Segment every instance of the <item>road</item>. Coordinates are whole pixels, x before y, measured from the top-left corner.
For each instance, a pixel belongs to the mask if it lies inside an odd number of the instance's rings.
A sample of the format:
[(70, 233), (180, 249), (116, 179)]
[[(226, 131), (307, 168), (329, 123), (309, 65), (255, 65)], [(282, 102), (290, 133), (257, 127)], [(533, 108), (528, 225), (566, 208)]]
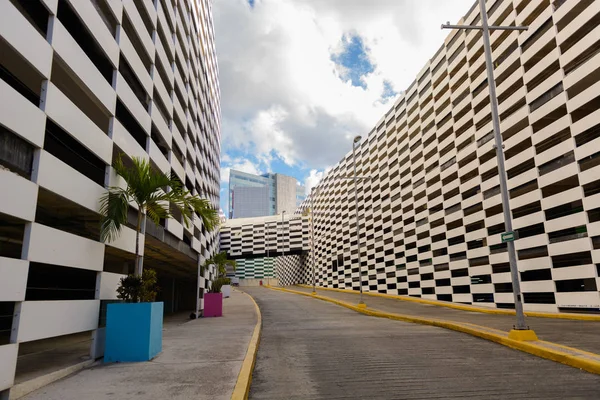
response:
[(366, 316), (332, 304), (302, 296), (261, 288), (243, 288), (257, 300), (262, 313), (263, 329), (250, 394), (251, 399), (516, 399), (597, 399), (600, 392), (600, 376), (588, 373), (464, 334), (439, 328)]

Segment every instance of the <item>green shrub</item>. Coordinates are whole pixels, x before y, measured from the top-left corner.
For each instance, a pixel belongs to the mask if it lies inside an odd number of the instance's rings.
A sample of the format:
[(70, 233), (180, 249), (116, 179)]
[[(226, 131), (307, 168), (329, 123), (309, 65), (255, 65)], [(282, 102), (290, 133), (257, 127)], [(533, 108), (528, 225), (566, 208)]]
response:
[(117, 291), (117, 298), (131, 303), (144, 302), (153, 302), (156, 298), (158, 289), (156, 272), (151, 269), (144, 269), (142, 277), (131, 275), (121, 278)]

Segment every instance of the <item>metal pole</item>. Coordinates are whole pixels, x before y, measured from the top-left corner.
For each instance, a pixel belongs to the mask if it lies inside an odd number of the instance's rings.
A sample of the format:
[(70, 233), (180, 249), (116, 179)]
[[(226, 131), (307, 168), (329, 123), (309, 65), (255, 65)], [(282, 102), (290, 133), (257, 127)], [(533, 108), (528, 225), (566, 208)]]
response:
[(316, 294), (316, 289), (315, 268), (316, 268), (315, 263), (315, 257), (314, 234), (314, 195), (316, 195), (317, 190), (312, 190), (315, 188), (311, 188), (311, 215), (310, 213), (311, 221), (311, 242), (312, 264), (312, 272), (313, 294)]
[[(485, 4), (485, 0), (479, 0), (482, 23), (482, 30), (487, 71), (492, 116), (498, 167), (500, 185), (503, 208), (505, 226), (506, 232), (512, 232), (512, 223), (509, 204), (509, 196), (507, 187), (502, 138), (500, 130), (500, 124), (498, 112), (498, 104), (496, 94), (496, 88), (494, 76), (492, 56), (489, 33), (488, 19)], [(520, 330), (527, 330), (523, 309), (518, 268), (514, 243), (512, 240), (507, 243), (511, 274), (513, 291), (517, 321), (515, 329)]]
[(284, 209), (282, 212), (282, 225), (281, 229), (282, 235), (282, 247), (281, 251), (282, 255), (282, 263), (283, 261), (284, 254), (285, 248), (285, 233), (284, 216), (286, 211)]
[(197, 285), (196, 297), (195, 314), (195, 318), (198, 319), (199, 315), (200, 300), (199, 295), (200, 297), (200, 285), (199, 287), (201, 275), (201, 259), (202, 258), (198, 257), (197, 268)]
[(358, 269), (359, 275), (360, 293), (360, 297), (359, 304), (364, 304), (363, 297), (362, 273), (361, 262), (360, 245), (359, 222), (358, 206), (357, 187), (356, 157), (355, 156), (355, 148), (357, 144), (355, 139), (352, 146), (353, 157), (354, 181), (354, 193), (355, 205), (356, 227), (357, 246), (358, 252)]

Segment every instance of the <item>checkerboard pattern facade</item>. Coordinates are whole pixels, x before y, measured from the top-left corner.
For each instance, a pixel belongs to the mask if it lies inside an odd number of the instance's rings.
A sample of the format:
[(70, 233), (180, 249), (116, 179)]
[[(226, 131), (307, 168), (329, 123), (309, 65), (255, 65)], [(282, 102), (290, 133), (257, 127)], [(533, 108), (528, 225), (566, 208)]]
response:
[(301, 284), (312, 283), (312, 275), (310, 275), (310, 264), (307, 264), (308, 254), (304, 253), (305, 254), (279, 257), (277, 259), (277, 276), (280, 286), (287, 286)]
[(260, 257), (258, 258), (236, 259), (237, 267), (235, 272), (235, 276), (241, 279), (270, 278), (276, 278), (276, 272), (274, 267), (276, 263), (276, 258), (272, 257)]
[(297, 216), (286, 217), (282, 223), (280, 216), (275, 216), (233, 219), (227, 220), (220, 230), (220, 249), (227, 252), (230, 258), (237, 259), (250, 255), (254, 256), (263, 254), (267, 257), (289, 253), (307, 251), (309, 246), (309, 220), (307, 216), (295, 215)]
[[(318, 285), (329, 287), (371, 291), (503, 308), (514, 308), (506, 243), (502, 243), (500, 235), (505, 232), (481, 32), (454, 30), (412, 83), (361, 144), (356, 153), (357, 175), (373, 177), (358, 182), (358, 202), (361, 266), (358, 261), (353, 181), (336, 179), (352, 175), (353, 157), (351, 151), (321, 181), (315, 199), (315, 242)], [(491, 25), (528, 25), (529, 31), (495, 31), (491, 36), (512, 217), (518, 237), (516, 246), (525, 310), (562, 311), (576, 309), (600, 312), (600, 96), (600, 1), (498, 0), (486, 2)], [(459, 23), (476, 25), (481, 21), (476, 3)], [(304, 202), (299, 212), (309, 208), (310, 199)]]

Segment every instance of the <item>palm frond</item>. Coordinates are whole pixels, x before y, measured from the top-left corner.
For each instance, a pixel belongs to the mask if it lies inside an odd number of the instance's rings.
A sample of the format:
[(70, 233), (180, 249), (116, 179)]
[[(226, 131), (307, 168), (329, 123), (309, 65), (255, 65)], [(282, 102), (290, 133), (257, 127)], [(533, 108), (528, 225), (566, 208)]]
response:
[(127, 214), (129, 203), (129, 198), (127, 190), (117, 187), (111, 187), (100, 199), (100, 214), (102, 215), (100, 233), (100, 238), (103, 242), (110, 241), (114, 241), (119, 235), (122, 225), (126, 224), (127, 220)]
[(212, 207), (212, 205), (209, 200), (200, 198), (196, 196), (194, 196), (187, 199), (191, 209), (198, 214), (201, 219), (204, 226), (208, 231), (212, 231), (219, 226), (220, 222), (218, 211)]
[(148, 217), (157, 225), (159, 224), (161, 219), (168, 219), (171, 215), (168, 203), (166, 205), (162, 200), (161, 202), (160, 196), (156, 196), (146, 201), (146, 212)]

